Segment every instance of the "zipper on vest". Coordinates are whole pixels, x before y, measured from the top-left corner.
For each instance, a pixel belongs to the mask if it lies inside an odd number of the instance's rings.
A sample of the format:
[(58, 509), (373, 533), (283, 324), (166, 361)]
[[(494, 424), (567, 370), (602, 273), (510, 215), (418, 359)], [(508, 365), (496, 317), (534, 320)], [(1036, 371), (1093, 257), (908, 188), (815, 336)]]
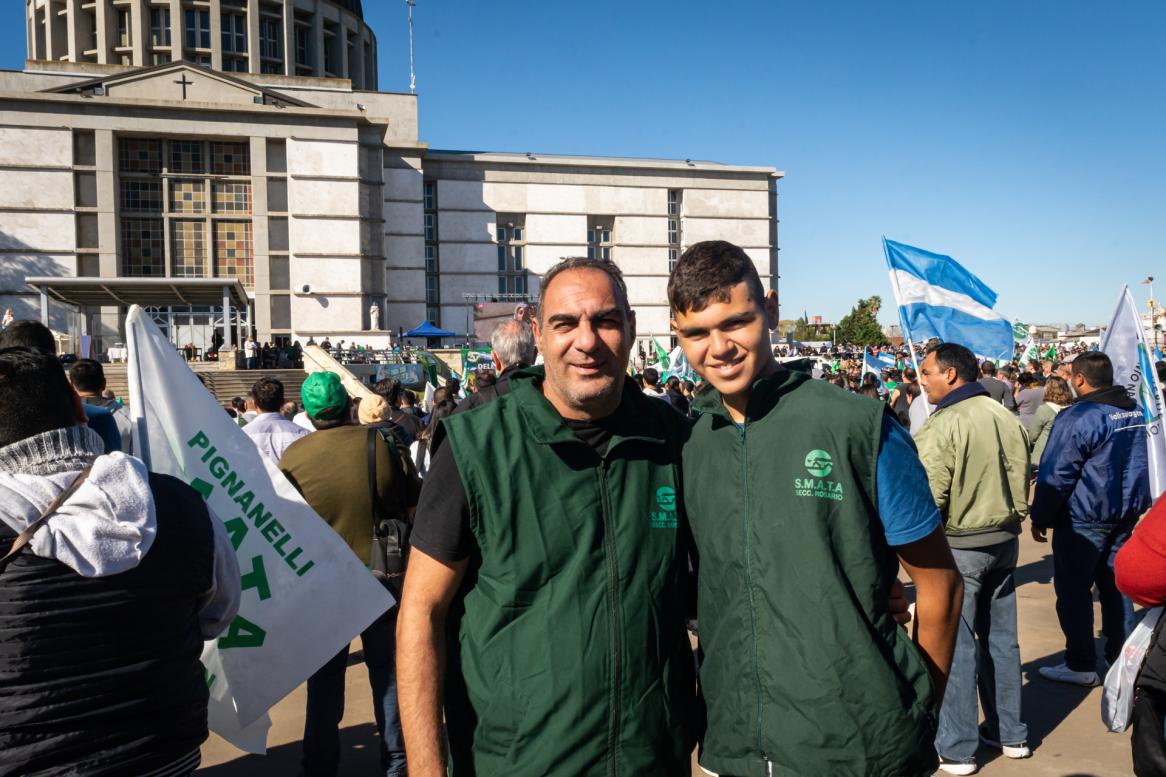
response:
[(615, 544), (608, 487), (608, 468), (606, 456), (601, 460), (601, 506), (604, 523), (604, 539), (608, 564), (609, 590), (608, 598), (611, 621), (612, 680), (613, 692), (611, 721), (609, 735), (609, 777), (617, 777), (617, 765), (616, 754), (618, 746), (621, 711), (622, 681), (622, 672), (620, 628), (617, 593), (618, 579), (618, 568), (615, 555)]
[[(753, 581), (751, 565), (749, 519), (750, 500), (749, 495), (748, 461), (746, 441), (746, 430), (748, 422), (747, 416), (741, 424), (739, 439), (741, 450), (742, 474), (742, 483), (744, 494), (744, 508), (742, 514), (744, 561), (747, 593), (750, 611), (752, 665), (756, 696), (756, 713), (757, 719), (756, 732), (757, 748), (765, 759), (762, 731), (762, 692), (759, 671), (759, 659), (758, 655), (756, 613), (753, 589)], [(770, 774), (773, 768), (769, 764)]]

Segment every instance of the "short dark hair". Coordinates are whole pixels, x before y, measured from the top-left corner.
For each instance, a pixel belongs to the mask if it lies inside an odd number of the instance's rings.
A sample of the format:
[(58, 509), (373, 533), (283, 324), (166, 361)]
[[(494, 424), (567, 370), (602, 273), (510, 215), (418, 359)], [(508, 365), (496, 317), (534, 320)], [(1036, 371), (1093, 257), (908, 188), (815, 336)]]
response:
[(241, 413), (245, 410), (245, 403), (243, 398), (236, 396), (231, 399), (230, 402), (232, 408)]
[(282, 382), (275, 378), (265, 377), (258, 380), (253, 384), (250, 393), (259, 409), (264, 412), (280, 412), (284, 403), (285, 391)]
[(402, 398), (404, 402), (410, 406), (414, 406), (418, 403), (418, 398), (415, 392), (409, 389), (402, 390)]
[(0, 332), (0, 348), (19, 347), (25, 347), (36, 348), (51, 354), (57, 354), (56, 342), (51, 332), (47, 327), (39, 322), (31, 320), (19, 320), (12, 323)]
[(0, 349), (0, 407), (6, 408), (0, 415), (0, 448), (50, 430), (76, 425), (75, 394), (67, 379), (63, 368), (55, 355), (34, 347), (21, 346)]
[(697, 312), (705, 309), (711, 302), (728, 302), (732, 287), (745, 282), (751, 298), (760, 305), (764, 303), (765, 292), (755, 265), (743, 249), (727, 241), (715, 240), (698, 242), (687, 249), (680, 258), (669, 279), (667, 293), (670, 306), (674, 313)]
[(396, 408), (399, 402), (402, 391), (402, 385), (400, 380), (395, 378), (389, 377), (379, 381), (372, 386), (372, 391), (386, 400), (391, 407)]
[(496, 374), (492, 371), (483, 371), (476, 374), (476, 385), (479, 390), (496, 384)]
[(978, 365), (976, 357), (969, 349), (962, 345), (954, 343), (940, 343), (930, 347), (926, 353), (935, 355), (937, 365), (943, 370), (954, 368), (960, 380), (968, 383), (975, 382), (978, 377)]
[(72, 365), (69, 371), (69, 379), (73, 386), (79, 393), (98, 394), (106, 388), (106, 380), (101, 364), (91, 359), (80, 359)]
[(646, 367), (642, 373), (643, 381), (649, 385), (654, 387), (658, 385), (659, 379), (659, 373), (654, 367)]
[(1166, 361), (1160, 360), (1155, 363), (1156, 374), (1160, 383), (1166, 383)]
[(1072, 375), (1082, 375), (1087, 383), (1094, 388), (1104, 388), (1113, 385), (1113, 369), (1112, 362), (1106, 354), (1098, 351), (1082, 353), (1075, 358), (1072, 363)]
[(995, 363), (990, 360), (985, 360), (981, 366), (981, 371), (983, 375), (991, 377), (997, 373), (997, 368)]
[(563, 259), (548, 270), (541, 278), (537, 306), (537, 317), (540, 324), (544, 319), (544, 306), (546, 293), (555, 277), (564, 272), (572, 270), (588, 269), (603, 272), (608, 276), (616, 290), (616, 295), (626, 317), (631, 315), (631, 309), (627, 289), (621, 270), (611, 261), (594, 258), (582, 257), (568, 257)]

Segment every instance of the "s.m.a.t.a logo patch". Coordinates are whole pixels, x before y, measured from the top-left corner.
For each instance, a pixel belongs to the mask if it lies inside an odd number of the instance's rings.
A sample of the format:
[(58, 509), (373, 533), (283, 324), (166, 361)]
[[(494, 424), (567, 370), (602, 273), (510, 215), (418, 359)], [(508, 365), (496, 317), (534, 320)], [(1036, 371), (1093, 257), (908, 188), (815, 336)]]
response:
[(665, 486), (658, 489), (655, 494), (656, 508), (650, 512), (650, 519), (652, 528), (673, 529), (677, 528), (677, 516), (676, 493), (674, 488)]
[(811, 477), (797, 477), (794, 481), (795, 496), (840, 501), (844, 498), (843, 486), (836, 481), (827, 479), (834, 469), (833, 457), (826, 450), (816, 449), (808, 452), (805, 457), (803, 463), (807, 473)]

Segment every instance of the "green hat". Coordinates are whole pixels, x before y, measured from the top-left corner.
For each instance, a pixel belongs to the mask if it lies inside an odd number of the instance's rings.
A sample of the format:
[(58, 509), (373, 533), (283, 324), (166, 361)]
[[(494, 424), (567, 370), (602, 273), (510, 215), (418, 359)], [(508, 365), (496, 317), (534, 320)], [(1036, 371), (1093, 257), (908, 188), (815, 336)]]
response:
[(322, 420), (331, 420), (340, 416), (347, 407), (349, 399), (347, 392), (343, 386), (339, 375), (332, 372), (316, 372), (309, 375), (302, 385), (301, 396), (305, 411), (309, 417)]

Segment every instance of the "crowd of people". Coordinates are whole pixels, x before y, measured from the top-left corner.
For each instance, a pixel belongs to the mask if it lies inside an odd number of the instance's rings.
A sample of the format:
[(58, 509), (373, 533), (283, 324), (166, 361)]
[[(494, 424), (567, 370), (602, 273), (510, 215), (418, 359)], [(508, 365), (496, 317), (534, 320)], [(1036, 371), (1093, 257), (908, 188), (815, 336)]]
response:
[[(688, 775), (694, 747), (704, 770), (721, 775), (973, 775), (981, 746), (1018, 759), (1033, 756), (1024, 722), (1014, 576), (1024, 521), (1034, 541), (1052, 543), (1057, 616), (1066, 641), (1062, 663), (1040, 669), (1046, 681), (1095, 686), (1136, 622), (1130, 597), (1146, 606), (1166, 602), (1166, 505), (1151, 509), (1144, 418), (1103, 353), (1084, 349), (1061, 361), (997, 365), (952, 342), (891, 351), (893, 366), (871, 371), (856, 349), (793, 355), (770, 345), (778, 306), (742, 248), (710, 240), (685, 250), (667, 284), (675, 335), (697, 381), (648, 365), (628, 370), (637, 329), (622, 274), (610, 261), (567, 258), (543, 275), (534, 321), (506, 321), (492, 335), (493, 369), (478, 374), (469, 393), (451, 379), (424, 401), (394, 378), (380, 381), (358, 402), (335, 372), (312, 372), (291, 404), (280, 381), (266, 376), (228, 409), (250, 439), (366, 566), (379, 518), (398, 517), (409, 526), (407, 573), (381, 577), (400, 601), (361, 632), (385, 775)], [(66, 374), (40, 324), (14, 321), (0, 337), (0, 547), (28, 548), (0, 560), (0, 773), (189, 775), (205, 738), (207, 689), (197, 660), (202, 640), (220, 633), (239, 605), (239, 571), (223, 530), (185, 483), (152, 473), (129, 454), (97, 362), (77, 361)], [(344, 707), (347, 647), (308, 678), (301, 765), (308, 777), (343, 774), (338, 729)], [(1135, 712), (1134, 763), (1139, 775), (1158, 774), (1166, 699), (1166, 639), (1157, 630)], [(1092, 588), (1101, 594), (1103, 656), (1094, 654)], [(913, 583), (913, 615), (898, 570)]]

